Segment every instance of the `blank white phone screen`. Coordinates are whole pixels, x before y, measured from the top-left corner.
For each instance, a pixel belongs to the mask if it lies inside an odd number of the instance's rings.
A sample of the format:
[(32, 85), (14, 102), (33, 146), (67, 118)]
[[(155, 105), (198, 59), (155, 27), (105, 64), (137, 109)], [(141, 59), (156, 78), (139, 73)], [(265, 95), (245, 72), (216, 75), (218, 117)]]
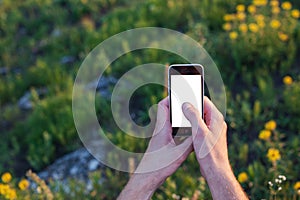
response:
[(200, 75), (171, 75), (171, 104), (172, 112), (171, 110), (172, 123), (172, 127), (191, 127), (191, 123), (187, 120), (182, 111), (182, 104), (186, 102), (187, 102), (191, 103), (194, 107), (198, 109), (201, 117), (202, 115), (202, 76)]

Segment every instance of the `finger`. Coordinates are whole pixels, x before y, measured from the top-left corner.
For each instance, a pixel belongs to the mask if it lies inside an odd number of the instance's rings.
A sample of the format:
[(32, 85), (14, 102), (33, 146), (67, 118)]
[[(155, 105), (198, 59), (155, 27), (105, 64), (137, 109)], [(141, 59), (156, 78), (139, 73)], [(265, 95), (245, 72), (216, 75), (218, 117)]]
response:
[(199, 122), (199, 112), (195, 109), (193, 105), (187, 102), (185, 102), (182, 106), (182, 110), (185, 116), (190, 122), (192, 126), (193, 127), (197, 127)]
[(204, 99), (204, 118), (208, 128), (211, 130), (212, 125), (213, 127), (214, 122), (219, 122), (224, 121), (224, 117), (223, 116), (220, 112), (212, 102), (210, 99), (205, 96)]
[(206, 125), (200, 116), (199, 111), (193, 107), (193, 105), (189, 103), (184, 103), (182, 107), (183, 111), (183, 112), (185, 116), (190, 122), (192, 126), (192, 133), (194, 137), (199, 133), (200, 133), (202, 138), (204, 135), (207, 131), (207, 127)]
[(168, 108), (169, 108), (169, 97), (166, 97), (160, 101), (159, 104), (160, 104)]
[(155, 129), (153, 133), (153, 137), (156, 136), (161, 135), (160, 138), (165, 144), (169, 143), (172, 138), (171, 126), (170, 122), (169, 111), (169, 102), (168, 97), (166, 97), (158, 103), (157, 114), (156, 120)]

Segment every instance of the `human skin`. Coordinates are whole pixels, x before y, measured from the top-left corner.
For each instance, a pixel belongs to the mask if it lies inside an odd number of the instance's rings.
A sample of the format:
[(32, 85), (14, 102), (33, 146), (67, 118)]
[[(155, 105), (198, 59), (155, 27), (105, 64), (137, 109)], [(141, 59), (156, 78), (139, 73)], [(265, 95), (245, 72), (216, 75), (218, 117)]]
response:
[(217, 200), (222, 199), (237, 199), (241, 200), (248, 199), (234, 175), (231, 168), (228, 157), (227, 142), (227, 126), (222, 115), (211, 101), (206, 97), (204, 97), (204, 116), (205, 122), (200, 116), (199, 112), (189, 103), (184, 103), (182, 107), (185, 117), (191, 122), (192, 128), (193, 146), (200, 168), (201, 174), (206, 180), (209, 186), (213, 199)]
[[(174, 173), (192, 151), (194, 150), (200, 167), (200, 171), (202, 175), (206, 180), (209, 186), (213, 199), (248, 199), (236, 179), (231, 169), (228, 157), (226, 136), (227, 130), (227, 126), (222, 115), (209, 99), (205, 96), (204, 101), (204, 121), (200, 116), (199, 112), (190, 103), (184, 103), (182, 107), (183, 112), (187, 119), (191, 122), (192, 128), (192, 136), (188, 137), (185, 141), (177, 145), (172, 137), (172, 129), (169, 117), (169, 103), (168, 98), (163, 99), (158, 105), (157, 118), (156, 126), (151, 140), (145, 154), (138, 167), (121, 193), (118, 198), (119, 200), (128, 199), (150, 199), (154, 192), (168, 177)], [(163, 162), (167, 159), (171, 161)], [(157, 163), (164, 163), (161, 165), (155, 163)]]

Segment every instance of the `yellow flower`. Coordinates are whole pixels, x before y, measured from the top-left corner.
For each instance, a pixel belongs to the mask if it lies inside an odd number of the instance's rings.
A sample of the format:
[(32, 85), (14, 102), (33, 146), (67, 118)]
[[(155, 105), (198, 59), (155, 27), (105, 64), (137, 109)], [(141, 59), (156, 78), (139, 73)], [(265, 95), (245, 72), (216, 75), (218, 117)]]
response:
[(272, 0), (271, 2), (270, 0), (270, 5), (274, 7), (277, 7), (279, 4), (278, 0)]
[(265, 17), (261, 14), (259, 14), (255, 16), (256, 21), (264, 21)]
[(245, 5), (241, 4), (240, 4), (236, 6), (236, 10), (239, 12), (244, 12), (245, 10)]
[(6, 199), (13, 200), (17, 198), (17, 194), (15, 189), (11, 189), (10, 187), (9, 191), (8, 189), (5, 195), (4, 195)]
[(268, 140), (269, 139), (271, 135), (271, 131), (269, 130), (264, 130), (260, 131), (259, 135), (259, 139), (264, 140)]
[(237, 19), (239, 19), (241, 21), (245, 20), (246, 16), (247, 15), (243, 12), (239, 12), (238, 14), (237, 12)]
[(265, 6), (267, 4), (267, 0), (253, 0), (253, 4), (256, 6)]
[(279, 14), (280, 12), (280, 8), (278, 7), (273, 7), (271, 11), (273, 14)]
[(294, 185), (294, 187), (293, 187), (296, 191), (299, 190), (300, 190), (300, 181), (297, 181)]
[(246, 172), (241, 172), (238, 176), (238, 181), (241, 183), (243, 183), (247, 181), (248, 180), (248, 176)]
[(283, 83), (286, 85), (290, 85), (294, 82), (293, 81), (292, 77), (287, 75), (287, 77), (286, 75), (283, 79)]
[(23, 179), (18, 183), (18, 187), (22, 190), (26, 190), (28, 188), (30, 184), (28, 180), (24, 179)]
[(229, 37), (232, 41), (233, 40), (237, 39), (238, 35), (238, 33), (234, 31), (233, 31), (229, 33)]
[(248, 26), (244, 23), (243, 23), (239, 25), (239, 30), (244, 33), (246, 33), (248, 30)]
[(281, 5), (281, 7), (285, 10), (290, 10), (292, 8), (292, 4), (290, 2), (286, 1), (287, 2), (283, 2)]
[(277, 125), (275, 121), (273, 120), (269, 120), (271, 121), (266, 122), (264, 126), (266, 130), (270, 130), (271, 131), (275, 130)]
[(293, 9), (291, 12), (292, 17), (298, 19), (300, 17), (300, 13), (298, 9)]
[(12, 177), (10, 173), (8, 172), (4, 173), (1, 177), (2, 181), (5, 183), (9, 183), (11, 181)]
[(230, 21), (234, 20), (235, 16), (232, 14), (226, 14), (225, 16), (224, 14), (224, 18), (223, 16), (224, 21)]
[(250, 23), (249, 26), (249, 30), (254, 33), (258, 32), (259, 28), (259, 26), (258, 25), (254, 23)]
[(10, 188), (9, 185), (0, 183), (0, 195), (5, 195)]
[(281, 157), (279, 150), (274, 148), (270, 148), (267, 153), (267, 155), (268, 159), (272, 162), (274, 162), (280, 159)]
[(278, 20), (274, 20), (276, 19), (272, 20), (271, 19), (270, 25), (273, 29), (277, 29), (281, 26), (281, 22)]
[(278, 34), (279, 39), (284, 42), (288, 40), (288, 38), (289, 38), (287, 34), (280, 32)]
[(230, 23), (227, 23), (223, 24), (223, 28), (225, 31), (229, 31), (233, 28), (232, 27)]
[(256, 11), (256, 6), (252, 5), (249, 5), (247, 9), (249, 13), (254, 14)]
[(263, 21), (258, 21), (257, 23), (259, 27), (264, 28), (265, 26), (265, 22)]

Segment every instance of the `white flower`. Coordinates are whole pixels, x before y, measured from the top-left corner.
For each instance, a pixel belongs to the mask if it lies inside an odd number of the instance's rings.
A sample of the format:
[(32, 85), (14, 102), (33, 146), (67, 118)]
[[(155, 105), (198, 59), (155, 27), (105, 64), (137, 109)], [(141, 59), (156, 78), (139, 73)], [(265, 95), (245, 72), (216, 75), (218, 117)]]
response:
[(286, 176), (282, 175), (277, 176), (284, 181), (286, 181)]
[(278, 191), (281, 191), (282, 189), (282, 187), (280, 187), (279, 186)]
[(269, 186), (271, 186), (272, 188), (273, 184), (271, 181), (270, 181), (268, 182)]

